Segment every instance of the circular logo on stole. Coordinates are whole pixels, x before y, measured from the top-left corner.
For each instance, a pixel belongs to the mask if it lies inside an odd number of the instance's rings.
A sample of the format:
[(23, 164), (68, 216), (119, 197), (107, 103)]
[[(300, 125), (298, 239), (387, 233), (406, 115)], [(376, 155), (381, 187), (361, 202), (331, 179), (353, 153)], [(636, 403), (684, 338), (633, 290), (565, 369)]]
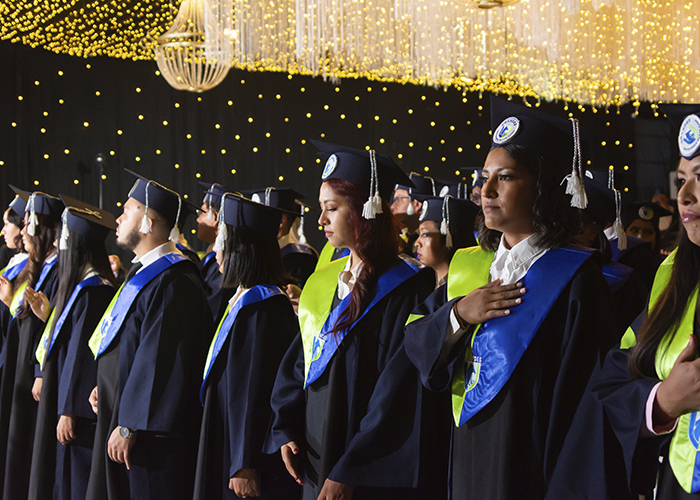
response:
[(331, 154), (327, 160), (322, 174), (322, 179), (325, 180), (333, 173), (337, 166), (338, 162), (338, 158), (335, 154)]
[(653, 218), (654, 214), (653, 209), (647, 206), (643, 206), (639, 208), (638, 213), (641, 219), (647, 221), (651, 220)]
[(679, 149), (682, 156), (687, 158), (692, 156), (697, 152), (700, 147), (700, 117), (694, 114), (691, 114), (685, 118), (681, 126), (678, 138)]
[(252, 201), (256, 203), (262, 204), (262, 201), (260, 196), (258, 193), (254, 193), (251, 198)]
[(449, 195), (449, 186), (447, 185), (445, 185), (441, 190), (439, 194), (440, 197), (445, 197), (448, 193)]
[(518, 132), (520, 125), (520, 120), (515, 117), (509, 117), (502, 121), (500, 125), (496, 129), (493, 135), (493, 142), (496, 144), (504, 144), (510, 141)]
[(424, 221), (427, 215), (428, 209), (428, 200), (424, 201), (422, 206), (421, 213), (419, 217), (419, 221), (422, 222)]

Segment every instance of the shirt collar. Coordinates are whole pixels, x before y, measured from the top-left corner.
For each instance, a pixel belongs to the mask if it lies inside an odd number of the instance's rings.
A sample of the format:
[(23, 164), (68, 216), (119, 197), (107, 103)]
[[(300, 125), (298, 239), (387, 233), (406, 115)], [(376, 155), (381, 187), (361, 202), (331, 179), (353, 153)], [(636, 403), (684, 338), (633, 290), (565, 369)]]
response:
[(491, 280), (502, 279), (504, 284), (511, 284), (516, 282), (525, 276), (531, 265), (545, 253), (547, 249), (539, 248), (534, 244), (535, 235), (532, 234), (512, 247), (510, 250), (506, 247), (503, 235), (491, 265), (490, 272)]
[(291, 243), (295, 243), (292, 238), (291, 236), (291, 232), (290, 232), (278, 239), (278, 242), (280, 249), (285, 247), (286, 246)]
[(348, 258), (345, 267), (341, 273), (339, 273), (338, 282), (338, 298), (342, 300), (351, 293), (357, 278), (362, 268), (363, 262), (359, 261), (352, 270), (350, 267), (350, 258)]
[(167, 254), (174, 253), (181, 253), (177, 248), (175, 244), (171, 241), (166, 241), (168, 242), (162, 244), (143, 255), (140, 259), (135, 257), (132, 261), (133, 264), (139, 262), (143, 265), (142, 269), (153, 263), (161, 257)]

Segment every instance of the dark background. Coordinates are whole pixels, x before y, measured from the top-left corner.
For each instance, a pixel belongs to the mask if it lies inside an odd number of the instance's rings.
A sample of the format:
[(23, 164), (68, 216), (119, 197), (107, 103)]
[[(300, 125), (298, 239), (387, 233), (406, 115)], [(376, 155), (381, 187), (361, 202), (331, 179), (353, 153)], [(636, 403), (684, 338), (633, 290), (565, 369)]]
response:
[[(104, 207), (117, 215), (134, 180), (123, 168), (132, 169), (181, 193), (199, 207), (203, 192), (197, 181), (219, 182), (235, 190), (289, 186), (305, 194), (310, 207), (305, 228), (309, 242), (319, 250), (325, 241), (317, 223), (317, 198), (321, 170), (311, 138), (361, 148), (371, 146), (382, 154), (391, 155), (406, 172), (415, 171), (438, 179), (455, 180), (465, 178), (465, 168), (481, 166), (490, 146), (488, 94), (422, 86), (355, 79), (344, 80), (337, 86), (318, 78), (280, 73), (231, 70), (220, 86), (201, 94), (173, 90), (157, 73), (156, 62), (137, 62), (103, 57), (86, 59), (57, 54), (4, 41), (0, 43), (0, 185), (11, 183), (23, 189), (67, 194), (97, 206), (100, 173), (95, 159), (99, 153), (105, 156)], [(637, 111), (630, 105), (602, 110), (565, 102), (541, 103), (540, 110), (566, 118), (570, 112), (593, 131), (589, 167), (604, 169), (615, 167), (617, 189), (626, 189), (629, 199), (649, 199), (657, 189), (668, 191), (668, 174), (676, 164), (673, 133), (662, 116), (655, 117), (652, 105), (643, 102)], [(192, 232), (196, 225), (191, 217), (186, 234), (194, 249), (205, 249)], [(0, 203), (7, 204), (14, 194), (8, 188), (0, 188)]]

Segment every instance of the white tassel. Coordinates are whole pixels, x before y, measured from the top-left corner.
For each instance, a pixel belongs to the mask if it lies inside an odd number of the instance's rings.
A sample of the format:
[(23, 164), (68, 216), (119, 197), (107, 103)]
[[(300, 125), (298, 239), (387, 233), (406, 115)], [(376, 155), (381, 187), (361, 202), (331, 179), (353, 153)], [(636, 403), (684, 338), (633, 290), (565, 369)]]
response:
[(616, 237), (618, 241), (617, 245), (620, 250), (625, 250), (627, 247), (627, 236), (621, 222), (618, 218), (613, 225), (613, 230)]
[(415, 212), (413, 204), (409, 196), (409, 204), (406, 212), (408, 216), (409, 215), (413, 215)]
[(572, 172), (563, 179), (567, 182), (566, 193), (572, 196), (571, 202), (571, 206), (576, 208), (583, 209), (587, 208), (587, 197), (584, 186), (577, 174)]
[(144, 234), (148, 234), (151, 233), (152, 229), (152, 225), (150, 220), (147, 215), (147, 211), (143, 217), (142, 222), (140, 228), (140, 232)]
[(440, 229), (440, 233), (443, 235), (447, 235), (449, 230), (448, 225), (446, 219), (442, 218), (444, 219), (441, 222)]
[(373, 206), (376, 214), (380, 214), (383, 213), (382, 204), (382, 199), (378, 191), (375, 191), (375, 193), (372, 199)]
[(304, 229), (304, 217), (305, 209), (304, 205), (301, 205), (301, 212), (299, 226), (297, 232), (298, 238), (300, 243), (303, 244), (307, 244), (307, 240), (305, 236)]
[(447, 248), (451, 248), (453, 247), (453, 243), (451, 231), (449, 229), (449, 225), (447, 225), (446, 238), (446, 246)]
[(368, 219), (375, 219), (376, 217), (376, 212), (372, 198), (371, 196), (364, 204), (363, 207), (363, 213), (362, 211), (363, 218)]
[(30, 205), (30, 214), (28, 227), (26, 232), (31, 236), (36, 236), (36, 227), (39, 225), (38, 218), (35, 211), (35, 201), (36, 193), (32, 193), (29, 203)]
[(369, 153), (371, 172), (370, 185), (370, 196), (363, 206), (363, 210), (362, 214), (365, 219), (375, 219), (378, 213), (383, 213), (381, 205), (381, 196), (379, 195), (378, 182), (378, 175), (375, 154), (375, 150), (370, 150)]
[(67, 222), (68, 208), (65, 208), (62, 215), (62, 224), (61, 233), (59, 241), (59, 250), (68, 250), (67, 242), (69, 235), (68, 231)]
[(215, 220), (215, 216), (213, 210), (210, 208), (207, 213), (207, 216), (206, 216), (209, 221), (213, 221)]
[(226, 194), (222, 194), (221, 202), (218, 220), (218, 231), (213, 248), (213, 250), (217, 252), (219, 251), (223, 252), (225, 247), (225, 242), (228, 237), (224, 214), (225, 200)]
[(180, 239), (180, 231), (178, 225), (180, 215), (182, 206), (182, 198), (178, 197), (178, 209), (174, 225), (170, 232), (169, 239), (171, 241), (174, 243), (178, 243)]

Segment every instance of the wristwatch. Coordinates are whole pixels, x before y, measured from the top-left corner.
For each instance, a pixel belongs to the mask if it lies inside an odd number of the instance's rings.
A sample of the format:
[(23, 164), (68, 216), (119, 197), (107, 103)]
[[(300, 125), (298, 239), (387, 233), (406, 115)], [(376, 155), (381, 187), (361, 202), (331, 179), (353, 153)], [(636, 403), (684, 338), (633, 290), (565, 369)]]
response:
[(133, 438), (136, 433), (136, 430), (133, 430), (123, 426), (119, 426), (119, 432), (122, 438), (129, 439)]

